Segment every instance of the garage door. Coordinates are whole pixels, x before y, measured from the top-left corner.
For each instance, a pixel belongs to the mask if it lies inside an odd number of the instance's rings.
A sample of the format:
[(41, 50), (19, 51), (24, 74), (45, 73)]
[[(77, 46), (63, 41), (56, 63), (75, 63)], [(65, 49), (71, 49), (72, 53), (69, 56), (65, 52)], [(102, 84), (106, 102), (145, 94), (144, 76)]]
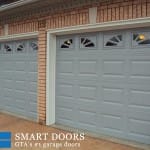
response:
[(1, 42), (0, 45), (0, 107), (1, 111), (11, 112), (12, 113), (25, 117), (36, 120), (37, 118), (37, 52), (38, 48), (36, 39), (29, 39), (31, 40), (26, 40), (7, 42)]
[(56, 124), (61, 124), (93, 132), (141, 142), (144, 143), (150, 144), (150, 30), (132, 30), (130, 31), (126, 30), (122, 31), (100, 32), (87, 34), (63, 36), (57, 37), (56, 87)]

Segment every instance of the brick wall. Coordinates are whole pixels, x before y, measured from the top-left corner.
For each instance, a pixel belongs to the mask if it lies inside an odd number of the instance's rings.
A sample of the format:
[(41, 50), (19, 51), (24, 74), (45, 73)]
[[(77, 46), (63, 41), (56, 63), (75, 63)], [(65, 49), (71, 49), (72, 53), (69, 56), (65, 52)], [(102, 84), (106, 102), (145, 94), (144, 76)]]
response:
[(84, 9), (79, 9), (71, 10), (67, 12), (60, 13), (52, 16), (50, 16), (47, 18), (47, 22), (46, 25), (47, 29), (52, 28), (59, 28), (69, 26), (73, 26), (77, 25), (88, 24), (89, 22), (88, 8), (82, 8)]
[(14, 34), (22, 33), (31, 32), (38, 31), (38, 24), (37, 20), (33, 20), (35, 19), (24, 22), (18, 22), (9, 24), (9, 26), (8, 30), (9, 28), (8, 33), (9, 35)]
[[(23, 21), (13, 23), (9, 23), (9, 28), (8, 33), (9, 35), (30, 32), (39, 31), (38, 40), (39, 49), (38, 54), (38, 109), (39, 121), (41, 124), (45, 124), (46, 118), (46, 42), (47, 44), (46, 35), (46, 30), (49, 29), (60, 28), (68, 26), (72, 26), (85, 24), (89, 24), (89, 7), (91, 6), (86, 6), (83, 8), (79, 8), (68, 10), (63, 11), (56, 14), (52, 15), (43, 16), (42, 18), (35, 18), (22, 22)], [(97, 6), (97, 23), (105, 22), (109, 21), (122, 20), (138, 18), (145, 17), (150, 17), (150, 0), (111, 0), (106, 2), (105, 2), (94, 5), (92, 6)], [(2, 27), (0, 25), (0, 35), (4, 35), (4, 32)]]
[(38, 113), (39, 118), (39, 120), (38, 118), (40, 124), (45, 124), (46, 118), (46, 45), (47, 41), (46, 36), (47, 38), (46, 29), (46, 21), (44, 20), (40, 20), (38, 24), (39, 29), (38, 44), (39, 48), (38, 55), (38, 109), (39, 115)]
[(115, 1), (102, 3), (98, 6), (97, 21), (98, 22), (103, 22), (119, 20), (135, 19), (136, 18), (146, 17), (150, 16), (150, 0), (113, 0)]

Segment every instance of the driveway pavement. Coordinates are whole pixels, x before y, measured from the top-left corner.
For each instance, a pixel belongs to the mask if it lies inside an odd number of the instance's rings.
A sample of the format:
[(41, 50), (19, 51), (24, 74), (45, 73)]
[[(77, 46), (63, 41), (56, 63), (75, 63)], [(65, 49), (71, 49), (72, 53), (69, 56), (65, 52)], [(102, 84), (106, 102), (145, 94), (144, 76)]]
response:
[[(62, 130), (51, 127), (40, 125), (31, 121), (29, 121), (15, 117), (1, 113), (0, 114), (0, 132), (3, 131), (10, 131), (12, 134), (12, 146), (11, 150), (44, 150), (42, 149), (48, 150), (46, 149), (53, 150), (141, 150), (141, 149), (121, 144), (120, 144), (105, 140), (87, 136), (86, 135), (84, 141), (83, 139), (78, 141), (70, 140), (69, 141), (65, 140), (58, 140), (52, 139), (51, 135), (53, 134), (58, 135), (61, 133), (62, 135), (66, 135), (69, 133), (66, 131)], [(47, 137), (43, 135), (42, 136), (42, 141), (39, 136), (37, 140), (36, 133), (43, 134), (45, 133), (49, 136)], [(70, 134), (72, 134), (71, 131)]]

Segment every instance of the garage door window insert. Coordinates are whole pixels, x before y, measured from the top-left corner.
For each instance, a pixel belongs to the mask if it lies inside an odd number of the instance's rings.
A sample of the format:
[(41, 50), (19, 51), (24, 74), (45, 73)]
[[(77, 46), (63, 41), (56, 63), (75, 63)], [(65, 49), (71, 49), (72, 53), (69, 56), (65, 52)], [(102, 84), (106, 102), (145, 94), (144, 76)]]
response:
[(11, 52), (12, 50), (12, 45), (8, 44), (4, 44), (4, 50), (7, 54), (7, 52)]
[(122, 47), (123, 45), (123, 36), (120, 34), (116, 35), (104, 35), (104, 47)]
[(61, 41), (61, 48), (73, 48), (73, 39), (66, 39), (68, 40)]
[(96, 36), (92, 36), (94, 37), (81, 37), (80, 40), (80, 48), (95, 48), (96, 46)]
[(144, 45), (142, 46), (146, 45), (150, 45), (150, 32), (149, 34), (147, 33), (134, 33), (133, 36), (133, 46), (141, 46)]
[(31, 42), (31, 46), (33, 51), (37, 51), (38, 50), (38, 46), (36, 42)]
[(20, 43), (18, 44), (17, 45), (17, 49), (16, 47), (17, 52), (21, 52), (25, 51), (25, 44), (24, 43)]

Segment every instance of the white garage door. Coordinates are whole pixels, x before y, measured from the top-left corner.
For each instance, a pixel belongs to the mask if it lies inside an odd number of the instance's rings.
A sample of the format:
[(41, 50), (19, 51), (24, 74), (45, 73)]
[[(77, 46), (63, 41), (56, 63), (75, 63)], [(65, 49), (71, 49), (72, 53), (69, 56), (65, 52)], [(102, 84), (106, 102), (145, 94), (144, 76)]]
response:
[(12, 113), (25, 117), (32, 119), (37, 119), (37, 52), (38, 48), (36, 39), (32, 39), (28, 40), (17, 41), (7, 42), (0, 42), (0, 107), (1, 111), (11, 112)]
[(103, 134), (150, 144), (150, 30), (126, 30), (122, 31), (100, 32), (87, 34), (63, 36), (57, 37), (57, 53), (56, 76), (56, 123)]

